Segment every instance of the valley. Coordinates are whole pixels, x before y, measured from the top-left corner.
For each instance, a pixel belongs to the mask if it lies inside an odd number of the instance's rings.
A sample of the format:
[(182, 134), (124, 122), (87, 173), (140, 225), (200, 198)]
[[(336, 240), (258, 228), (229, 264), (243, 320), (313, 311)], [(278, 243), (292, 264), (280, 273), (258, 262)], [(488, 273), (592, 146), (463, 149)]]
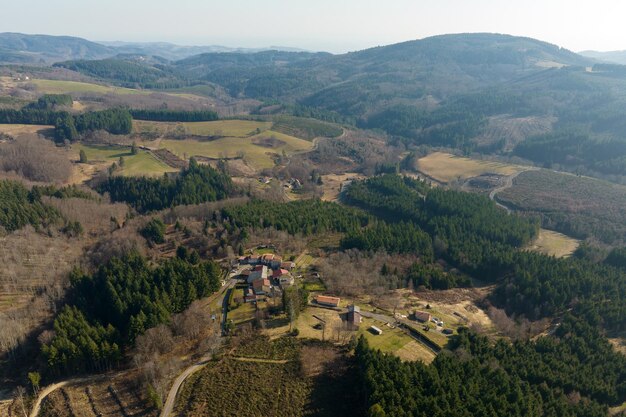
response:
[[(443, 35), (343, 54), (282, 50), (240, 51), (158, 45), (106, 45), (71, 39), (30, 38), (30, 55), (6, 48), (22, 36), (0, 34), (0, 414), (9, 416), (366, 416), (460, 415), (596, 417), (619, 414), (626, 400), (626, 358), (623, 347), (626, 304), (626, 234), (622, 108), (626, 82), (620, 69), (535, 39), (493, 34)], [(138, 52), (160, 50), (170, 58)]]

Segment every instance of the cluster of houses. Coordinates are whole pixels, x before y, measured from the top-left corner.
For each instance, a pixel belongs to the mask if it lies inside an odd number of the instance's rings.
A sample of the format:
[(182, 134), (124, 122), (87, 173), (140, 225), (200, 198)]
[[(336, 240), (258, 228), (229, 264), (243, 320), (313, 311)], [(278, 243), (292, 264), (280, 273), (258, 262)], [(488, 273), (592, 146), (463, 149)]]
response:
[(244, 302), (252, 302), (263, 301), (268, 297), (274, 296), (279, 291), (294, 284), (294, 279), (290, 272), (295, 268), (295, 263), (290, 261), (283, 261), (282, 257), (274, 254), (265, 254), (261, 255), (251, 255), (239, 258), (239, 263), (245, 265), (251, 265), (252, 269), (244, 271), (242, 275), (249, 287), (244, 291)]

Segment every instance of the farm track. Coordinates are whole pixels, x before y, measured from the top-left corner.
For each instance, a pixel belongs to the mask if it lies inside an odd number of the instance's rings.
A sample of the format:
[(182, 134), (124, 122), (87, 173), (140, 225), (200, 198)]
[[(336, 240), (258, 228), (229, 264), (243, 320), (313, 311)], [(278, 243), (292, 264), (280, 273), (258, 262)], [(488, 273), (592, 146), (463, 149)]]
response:
[(506, 177), (503, 185), (497, 187), (489, 193), (489, 198), (495, 202), (498, 206), (504, 209), (509, 213), (513, 212), (510, 208), (502, 204), (495, 199), (496, 195), (501, 192), (513, 186), (513, 180), (519, 175), (524, 172), (536, 170), (536, 168), (530, 168), (513, 174)]

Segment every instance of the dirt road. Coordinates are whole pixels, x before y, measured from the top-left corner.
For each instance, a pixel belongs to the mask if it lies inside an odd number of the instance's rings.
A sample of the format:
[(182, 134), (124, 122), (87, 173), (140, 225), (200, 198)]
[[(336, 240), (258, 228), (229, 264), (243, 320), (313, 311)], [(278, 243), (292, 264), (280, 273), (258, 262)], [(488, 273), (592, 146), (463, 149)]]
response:
[(165, 403), (162, 410), (161, 409), (160, 417), (165, 417), (170, 416), (173, 410), (178, 392), (183, 383), (189, 376), (203, 368), (212, 358), (207, 357), (203, 358), (195, 364), (189, 367), (178, 376), (174, 382), (169, 392)]
[(513, 187), (513, 181), (517, 176), (523, 172), (526, 172), (531, 170), (535, 170), (537, 168), (529, 168), (529, 169), (515, 173), (506, 177), (504, 184), (496, 188), (490, 192), (489, 197), (492, 200), (500, 207), (504, 209), (509, 213), (511, 213), (511, 209), (495, 200), (496, 194), (509, 188)]

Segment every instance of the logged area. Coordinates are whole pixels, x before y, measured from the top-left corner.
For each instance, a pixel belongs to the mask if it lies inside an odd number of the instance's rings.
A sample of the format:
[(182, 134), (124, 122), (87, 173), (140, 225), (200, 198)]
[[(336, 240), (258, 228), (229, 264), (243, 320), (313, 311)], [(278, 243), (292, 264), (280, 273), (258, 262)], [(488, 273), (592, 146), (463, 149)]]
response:
[(594, 237), (608, 243), (622, 241), (626, 232), (626, 213), (623, 208), (626, 200), (626, 187), (596, 179), (554, 172), (547, 170), (523, 172), (513, 180), (513, 187), (498, 193), (497, 199), (509, 207), (541, 214), (544, 226), (578, 238)]

